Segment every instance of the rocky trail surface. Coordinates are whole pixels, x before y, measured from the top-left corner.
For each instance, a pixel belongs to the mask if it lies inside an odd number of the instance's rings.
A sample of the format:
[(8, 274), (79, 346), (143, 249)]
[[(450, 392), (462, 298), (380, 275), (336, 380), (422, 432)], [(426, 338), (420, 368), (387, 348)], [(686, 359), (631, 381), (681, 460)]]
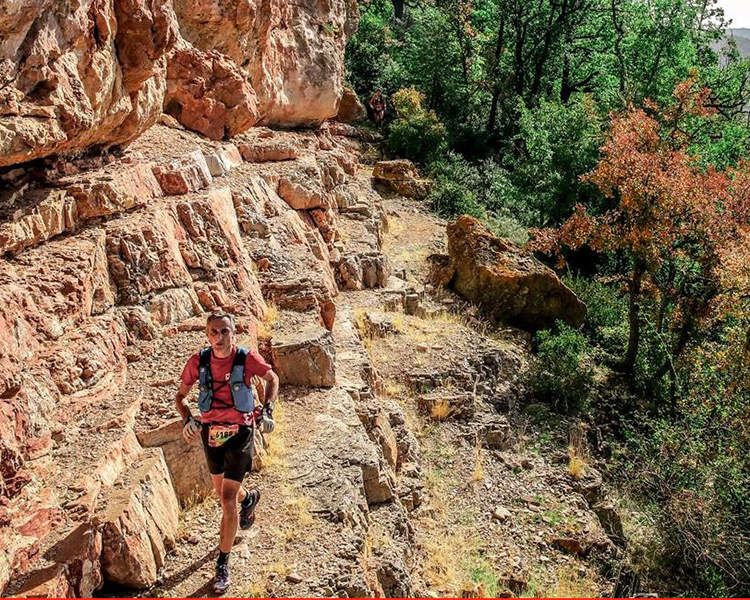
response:
[[(116, 158), (85, 158), (45, 170), (35, 184), (20, 185), (3, 199), (11, 219), (0, 225), (2, 318), (15, 333), (6, 341), (4, 395), (15, 434), (4, 438), (1, 581), (6, 596), (114, 595), (209, 596), (220, 510), (211, 493), (202, 451), (183, 443), (172, 403), (177, 380), (186, 358), (204, 344), (204, 312), (221, 306), (239, 314), (240, 342), (260, 349), (283, 380), (277, 430), (259, 442), (251, 482), (263, 492), (254, 527), (239, 534), (232, 557), (233, 596), (597, 595), (609, 589), (607, 566), (616, 552), (617, 523), (595, 469), (573, 475), (569, 468), (567, 423), (541, 424), (519, 410), (528, 334), (492, 323), (454, 293), (434, 284), (435, 256), (445, 251), (445, 223), (429, 215), (421, 203), (372, 184), (372, 168), (359, 162), (370, 153), (369, 134), (335, 122), (314, 131), (280, 132), (258, 127), (228, 142), (207, 141), (165, 117)], [(417, 193), (424, 182), (407, 177), (391, 188)]]

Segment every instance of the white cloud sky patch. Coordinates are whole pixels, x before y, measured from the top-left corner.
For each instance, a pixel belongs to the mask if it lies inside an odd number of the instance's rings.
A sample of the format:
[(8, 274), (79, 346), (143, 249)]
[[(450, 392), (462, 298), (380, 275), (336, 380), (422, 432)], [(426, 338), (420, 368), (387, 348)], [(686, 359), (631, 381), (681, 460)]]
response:
[(724, 9), (726, 17), (733, 20), (731, 27), (734, 28), (750, 28), (750, 0), (719, 0), (719, 5)]

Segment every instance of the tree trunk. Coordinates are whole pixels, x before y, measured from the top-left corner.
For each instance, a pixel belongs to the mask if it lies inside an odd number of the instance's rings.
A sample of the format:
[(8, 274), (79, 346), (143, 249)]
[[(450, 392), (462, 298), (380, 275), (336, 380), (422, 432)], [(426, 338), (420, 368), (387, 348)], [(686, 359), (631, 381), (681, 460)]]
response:
[(403, 19), (405, 12), (405, 0), (393, 0), (394, 14), (396, 19)]
[(629, 331), (628, 344), (622, 366), (623, 372), (627, 374), (633, 374), (640, 340), (640, 296), (644, 269), (642, 265), (636, 264), (633, 270), (629, 284), (629, 300), (628, 315)]
[(619, 0), (611, 0), (611, 13), (613, 25), (616, 34), (614, 45), (615, 54), (618, 66), (619, 89), (620, 93), (624, 98), (626, 89), (626, 68), (624, 55), (622, 49), (622, 44), (625, 34), (623, 26), (618, 14), (618, 7)]
[(500, 77), (499, 66), (501, 60), (504, 43), (505, 18), (501, 16), (498, 32), (494, 55), (494, 61), (492, 73), (493, 75), (493, 87), (490, 111), (487, 124), (487, 133), (493, 133), (496, 126), (497, 114), (501, 89), (499, 78)]

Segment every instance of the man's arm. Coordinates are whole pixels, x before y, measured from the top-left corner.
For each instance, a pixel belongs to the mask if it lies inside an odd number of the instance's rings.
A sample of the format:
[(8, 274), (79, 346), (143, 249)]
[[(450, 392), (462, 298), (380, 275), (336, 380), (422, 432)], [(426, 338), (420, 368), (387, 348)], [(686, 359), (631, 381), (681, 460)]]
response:
[(186, 400), (186, 398), (192, 387), (192, 385), (187, 385), (181, 382), (178, 390), (175, 396), (175, 405), (183, 421), (186, 422), (192, 415)]
[(272, 410), (278, 397), (279, 385), (279, 379), (276, 373), (271, 368), (261, 377), (265, 382), (265, 392), (264, 396), (265, 400), (265, 406)]

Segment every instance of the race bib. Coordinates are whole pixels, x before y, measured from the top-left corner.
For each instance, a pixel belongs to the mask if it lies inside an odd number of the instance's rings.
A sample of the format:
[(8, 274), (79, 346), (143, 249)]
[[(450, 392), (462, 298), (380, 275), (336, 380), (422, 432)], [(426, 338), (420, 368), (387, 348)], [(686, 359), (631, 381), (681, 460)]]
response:
[(227, 425), (219, 425), (213, 424), (209, 426), (208, 433), (208, 443), (209, 447), (219, 447), (223, 445), (239, 431), (239, 424)]

